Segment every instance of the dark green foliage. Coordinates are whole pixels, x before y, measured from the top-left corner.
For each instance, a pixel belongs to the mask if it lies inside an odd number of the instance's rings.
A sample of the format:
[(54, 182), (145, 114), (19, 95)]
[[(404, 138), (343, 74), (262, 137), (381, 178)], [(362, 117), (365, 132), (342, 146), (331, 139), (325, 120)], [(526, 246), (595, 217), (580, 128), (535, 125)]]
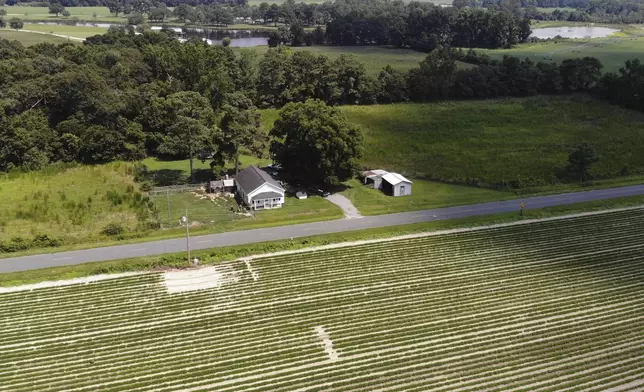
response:
[(576, 147), (570, 154), (568, 158), (569, 168), (572, 173), (578, 174), (582, 183), (587, 179), (590, 166), (600, 160), (600, 158), (594, 146), (587, 143), (582, 143)]
[(260, 158), (266, 146), (266, 134), (261, 128), (261, 115), (250, 99), (241, 93), (233, 93), (228, 96), (226, 102), (223, 107), (225, 114), (221, 121), (221, 131), (219, 145), (219, 149), (220, 165), (223, 160), (233, 161), (235, 165), (235, 172), (239, 172), (239, 157), (242, 147)]
[(53, 14), (57, 17), (62, 13), (66, 10), (65, 9), (63, 5), (59, 3), (51, 3), (49, 6), (49, 14)]
[(308, 100), (303, 103), (290, 103), (281, 110), (279, 117), (270, 133), (274, 138), (270, 148), (273, 159), (282, 165), (284, 169), (297, 183), (306, 184), (318, 184), (335, 185), (354, 176), (359, 168), (359, 160), (362, 155), (362, 134), (358, 128), (349, 124), (344, 116), (336, 109), (328, 106), (320, 100)]
[(109, 223), (101, 232), (101, 234), (109, 236), (116, 236), (121, 235), (125, 232), (125, 228), (121, 225), (113, 222), (114, 223)]
[(10, 18), (9, 24), (10, 28), (18, 30), (23, 28), (24, 26), (24, 24), (22, 20), (18, 18), (12, 18), (11, 20)]

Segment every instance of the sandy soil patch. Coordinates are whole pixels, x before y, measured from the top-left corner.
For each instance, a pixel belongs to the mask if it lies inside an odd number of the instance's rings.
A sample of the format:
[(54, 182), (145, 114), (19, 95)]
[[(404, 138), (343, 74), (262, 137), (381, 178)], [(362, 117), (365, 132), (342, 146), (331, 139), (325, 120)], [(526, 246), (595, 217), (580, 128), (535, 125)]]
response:
[(239, 282), (240, 276), (231, 266), (223, 265), (219, 266), (207, 267), (196, 269), (164, 272), (164, 283), (169, 293), (176, 293), (193, 291), (216, 288), (224, 284)]
[(333, 347), (333, 343), (328, 334), (323, 326), (315, 326), (314, 329), (319, 339), (322, 343), (325, 352), (331, 361), (337, 361), (339, 357), (338, 353), (336, 351)]

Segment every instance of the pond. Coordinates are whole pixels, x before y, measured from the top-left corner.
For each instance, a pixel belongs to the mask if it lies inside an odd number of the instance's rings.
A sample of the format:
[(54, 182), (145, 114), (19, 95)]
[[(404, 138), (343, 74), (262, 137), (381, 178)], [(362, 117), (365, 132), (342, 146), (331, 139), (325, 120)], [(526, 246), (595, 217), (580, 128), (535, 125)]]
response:
[(533, 29), (531, 37), (542, 39), (551, 39), (559, 36), (563, 38), (604, 38), (617, 32), (620, 30), (603, 27), (584, 26), (584, 27), (576, 26), (578, 27), (563, 27), (541, 28)]
[(223, 38), (227, 37), (231, 38), (231, 47), (239, 47), (244, 48), (268, 45), (268, 37), (270, 32), (258, 30), (224, 30), (214, 29), (192, 28), (184, 28), (183, 31), (182, 37), (187, 39), (195, 37), (204, 39), (210, 44), (221, 45)]
[[(261, 30), (238, 30), (234, 29), (228, 30), (201, 28), (179, 27), (165, 27), (166, 29), (174, 31), (179, 39), (183, 41), (194, 37), (202, 39), (211, 45), (221, 45), (223, 38), (227, 37), (231, 38), (231, 47), (239, 47), (244, 48), (268, 45), (269, 31)], [(105, 23), (77, 23), (76, 26), (83, 27), (97, 27), (108, 28), (117, 24)], [(39, 22), (36, 24), (49, 25), (57, 25), (62, 24), (57, 22)], [(163, 27), (161, 26), (151, 26), (152, 31), (160, 31)]]

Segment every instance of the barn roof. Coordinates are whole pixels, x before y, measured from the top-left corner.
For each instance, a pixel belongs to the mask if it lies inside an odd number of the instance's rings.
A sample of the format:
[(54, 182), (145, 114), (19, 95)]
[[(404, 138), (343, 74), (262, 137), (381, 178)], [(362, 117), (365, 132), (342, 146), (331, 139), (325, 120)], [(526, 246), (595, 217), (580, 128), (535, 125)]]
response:
[(370, 170), (363, 172), (363, 176), (371, 178), (376, 177), (381, 177), (387, 174), (388, 174), (388, 172), (384, 170), (378, 169), (373, 169), (375, 170)]
[(396, 185), (403, 182), (410, 183), (414, 183), (400, 174), (396, 173), (387, 173), (382, 177), (384, 181), (388, 182), (392, 185)]
[(250, 166), (243, 170), (236, 175), (235, 180), (238, 187), (242, 188), (245, 193), (248, 194), (266, 183), (270, 184), (283, 191), (284, 190), (275, 179), (274, 179), (266, 172), (254, 166)]

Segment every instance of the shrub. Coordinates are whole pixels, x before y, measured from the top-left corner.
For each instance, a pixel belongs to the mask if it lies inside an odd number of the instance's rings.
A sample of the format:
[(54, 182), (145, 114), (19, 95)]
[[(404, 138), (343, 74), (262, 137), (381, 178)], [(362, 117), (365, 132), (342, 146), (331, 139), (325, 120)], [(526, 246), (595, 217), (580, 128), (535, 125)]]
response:
[(125, 232), (125, 228), (121, 225), (118, 223), (112, 222), (105, 226), (105, 228), (100, 233), (108, 236), (116, 236), (121, 235)]

